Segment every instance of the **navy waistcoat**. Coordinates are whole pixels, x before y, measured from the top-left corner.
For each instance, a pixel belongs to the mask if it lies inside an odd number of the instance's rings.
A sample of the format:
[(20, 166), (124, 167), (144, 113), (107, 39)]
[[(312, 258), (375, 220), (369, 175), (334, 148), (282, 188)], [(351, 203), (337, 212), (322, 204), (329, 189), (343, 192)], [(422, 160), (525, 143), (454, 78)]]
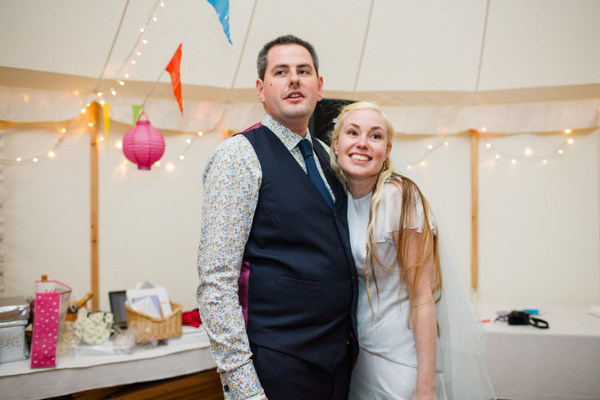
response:
[(254, 148), (262, 169), (262, 181), (251, 230), (244, 252), (245, 268), (249, 269), (247, 292), (247, 333), (251, 343), (286, 353), (313, 363), (331, 371), (340, 363), (348, 351), (353, 351), (353, 358), (357, 355), (358, 347), (354, 339), (356, 335), (356, 320), (357, 284), (355, 267), (349, 244), (347, 225), (347, 197), (328, 164), (328, 155), (318, 141), (314, 141), (315, 152), (336, 199), (333, 211), (306, 173), (276, 135), (265, 126), (244, 133)]

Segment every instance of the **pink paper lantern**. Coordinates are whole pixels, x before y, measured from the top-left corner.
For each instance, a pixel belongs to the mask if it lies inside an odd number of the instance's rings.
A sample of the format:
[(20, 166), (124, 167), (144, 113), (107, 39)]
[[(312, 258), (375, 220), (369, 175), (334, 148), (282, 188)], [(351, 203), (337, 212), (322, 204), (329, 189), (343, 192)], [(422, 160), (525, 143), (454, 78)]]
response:
[(123, 140), (123, 150), (124, 154), (128, 160), (138, 165), (138, 169), (143, 170), (150, 170), (152, 165), (163, 156), (165, 149), (165, 142), (161, 132), (151, 125), (149, 120), (142, 120), (140, 117), (147, 114), (142, 113), (135, 126), (126, 133)]

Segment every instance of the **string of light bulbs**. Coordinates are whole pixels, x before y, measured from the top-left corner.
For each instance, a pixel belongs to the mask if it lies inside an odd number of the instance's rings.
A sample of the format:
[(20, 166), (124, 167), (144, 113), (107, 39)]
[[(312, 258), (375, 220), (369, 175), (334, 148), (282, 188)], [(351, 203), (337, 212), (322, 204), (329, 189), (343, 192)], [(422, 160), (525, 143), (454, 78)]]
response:
[(447, 135), (443, 135), (441, 139), (435, 144), (427, 144), (427, 150), (422, 157), (416, 160), (407, 163), (407, 169), (411, 169), (415, 166), (425, 166), (426, 164), (425, 160), (435, 151), (439, 148), (448, 147), (449, 143), (447, 139)]
[[(513, 164), (515, 164), (521, 160), (536, 161), (546, 164), (551, 160), (564, 154), (568, 146), (574, 144), (575, 140), (571, 137), (570, 137), (552, 150), (544, 154), (536, 154), (528, 145), (522, 154), (511, 153), (501, 150), (493, 144), (491, 140), (486, 140), (485, 147), (494, 153), (494, 159), (508, 159)], [(412, 161), (407, 164), (407, 168), (411, 169), (419, 166), (423, 167), (427, 165), (426, 160), (435, 151), (440, 148), (450, 146), (445, 134), (436, 144), (428, 144), (426, 152), (418, 159)], [(570, 129), (563, 130), (564, 134), (569, 135), (574, 132)]]
[(68, 121), (67, 124), (57, 132), (59, 135), (56, 141), (52, 147), (48, 150), (42, 153), (32, 156), (27, 157), (23, 157), (19, 156), (14, 158), (10, 158), (0, 157), (0, 163), (10, 165), (20, 165), (36, 163), (40, 161), (48, 159), (52, 159), (56, 157), (57, 151), (61, 144), (62, 144), (67, 132), (68, 128)]
[[(148, 44), (148, 40), (143, 38), (144, 33), (152, 22), (158, 22), (156, 11), (160, 5), (161, 8), (166, 6), (164, 0), (157, 0), (151, 10), (148, 14), (148, 18), (144, 25), (140, 29), (140, 33), (130, 52), (124, 60), (117, 72), (115, 80), (116, 84), (123, 86), (125, 85), (125, 79), (129, 78), (129, 73), (124, 72), (126, 67), (130, 65), (134, 65), (138, 62), (133, 57), (134, 54), (139, 57), (143, 54), (137, 47), (141, 44), (145, 45)], [(105, 104), (104, 96), (103, 92), (99, 91), (97, 93), (100, 104)], [(116, 96), (117, 92), (112, 85), (110, 89), (112, 96)]]
[[(200, 130), (197, 134), (193, 134), (191, 138), (188, 137), (185, 141), (184, 147), (173, 157), (168, 161), (164, 161), (160, 160), (154, 163), (152, 167), (160, 167), (164, 165), (165, 169), (172, 172), (175, 168), (175, 163), (185, 160), (185, 155), (189, 150), (193, 144), (195, 140), (205, 135), (206, 133)], [(121, 151), (122, 147), (122, 140), (112, 140), (111, 138), (110, 143), (115, 148)], [(129, 161), (123, 156), (124, 158), (122, 162), (123, 165), (127, 165), (136, 166)], [(98, 136), (98, 142), (104, 142), (105, 138), (102, 136)]]
[[(541, 161), (542, 164), (547, 164), (550, 160), (565, 154), (567, 147), (575, 143), (574, 137), (569, 136), (566, 140), (552, 150), (544, 154), (536, 154), (528, 145), (522, 153), (517, 154), (504, 151), (493, 144), (491, 140), (485, 140), (485, 147), (494, 153), (494, 159), (506, 159), (515, 165), (519, 160), (534, 161)], [(71, 121), (67, 121), (64, 126), (57, 131), (59, 135), (56, 141), (49, 150), (33, 156), (25, 157), (20, 156), (12, 158), (0, 157), (0, 163), (12, 165), (21, 165), (35, 163), (45, 160), (54, 159), (57, 154), (57, 150), (63, 142), (68, 130), (68, 126)], [(173, 157), (168, 161), (157, 161), (153, 166), (160, 167), (164, 165), (167, 170), (173, 171), (176, 163), (184, 160), (186, 154), (197, 139), (205, 135), (205, 132), (199, 131), (190, 138), (186, 139), (184, 147)], [(447, 135), (443, 135), (435, 144), (431, 143), (427, 145), (427, 149), (421, 157), (408, 163), (406, 168), (411, 169), (419, 166), (423, 167), (427, 165), (426, 160), (436, 151), (441, 148), (446, 148), (450, 146)], [(122, 141), (118, 140), (110, 140), (110, 143), (118, 150), (122, 150)], [(98, 131), (97, 141), (103, 142), (107, 139)], [(571, 135), (574, 132), (570, 129), (566, 129), (561, 134)], [(89, 108), (82, 108), (81, 113), (83, 114), (87, 112)], [(95, 125), (91, 122), (87, 122), (88, 128)], [(125, 159), (122, 164), (132, 164)], [(85, 106), (90, 108), (90, 102)], [(211, 132), (216, 131), (216, 127)]]
[[(499, 159), (503, 158), (511, 161), (511, 164), (517, 164), (520, 160), (541, 162), (543, 164), (547, 164), (550, 160), (563, 155), (567, 147), (574, 144), (575, 140), (570, 136), (566, 140), (552, 150), (543, 154), (535, 154), (531, 147), (526, 147), (521, 155), (502, 151), (489, 140), (486, 141), (485, 147), (494, 153), (494, 158)], [(563, 131), (565, 135), (570, 135), (572, 132), (571, 128)]]

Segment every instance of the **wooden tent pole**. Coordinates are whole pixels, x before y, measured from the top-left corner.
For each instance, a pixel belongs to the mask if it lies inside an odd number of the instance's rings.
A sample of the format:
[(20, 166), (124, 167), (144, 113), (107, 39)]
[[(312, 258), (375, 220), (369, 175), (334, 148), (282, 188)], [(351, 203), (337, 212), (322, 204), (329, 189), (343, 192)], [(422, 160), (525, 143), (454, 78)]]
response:
[(479, 133), (475, 130), (470, 130), (471, 169), (471, 253), (471, 288), (474, 293), (477, 293), (478, 287), (478, 205), (478, 151)]
[(89, 108), (90, 122), (90, 198), (90, 208), (91, 218), (90, 222), (91, 258), (91, 291), (93, 292), (92, 303), (92, 309), (99, 310), (99, 273), (98, 269), (99, 265), (98, 246), (98, 144), (97, 140), (98, 134), (101, 109), (97, 102), (92, 102)]

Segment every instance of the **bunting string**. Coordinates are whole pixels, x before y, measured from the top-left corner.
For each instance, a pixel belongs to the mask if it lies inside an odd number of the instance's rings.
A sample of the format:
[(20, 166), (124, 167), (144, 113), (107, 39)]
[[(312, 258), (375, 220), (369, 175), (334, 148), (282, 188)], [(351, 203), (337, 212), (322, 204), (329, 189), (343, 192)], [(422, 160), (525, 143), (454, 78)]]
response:
[[(153, 86), (141, 105), (143, 111), (144, 106), (160, 80), (163, 74), (167, 69), (169, 65), (171, 62), (172, 58), (171, 57), (168, 64), (163, 69), (159, 75), (158, 79), (155, 82)], [(182, 38), (180, 41), (180, 47), (183, 42), (186, 36), (187, 36), (199, 15), (201, 10), (201, 7), (197, 12), (195, 16), (192, 20)], [(183, 110), (182, 113), (183, 115)]]

